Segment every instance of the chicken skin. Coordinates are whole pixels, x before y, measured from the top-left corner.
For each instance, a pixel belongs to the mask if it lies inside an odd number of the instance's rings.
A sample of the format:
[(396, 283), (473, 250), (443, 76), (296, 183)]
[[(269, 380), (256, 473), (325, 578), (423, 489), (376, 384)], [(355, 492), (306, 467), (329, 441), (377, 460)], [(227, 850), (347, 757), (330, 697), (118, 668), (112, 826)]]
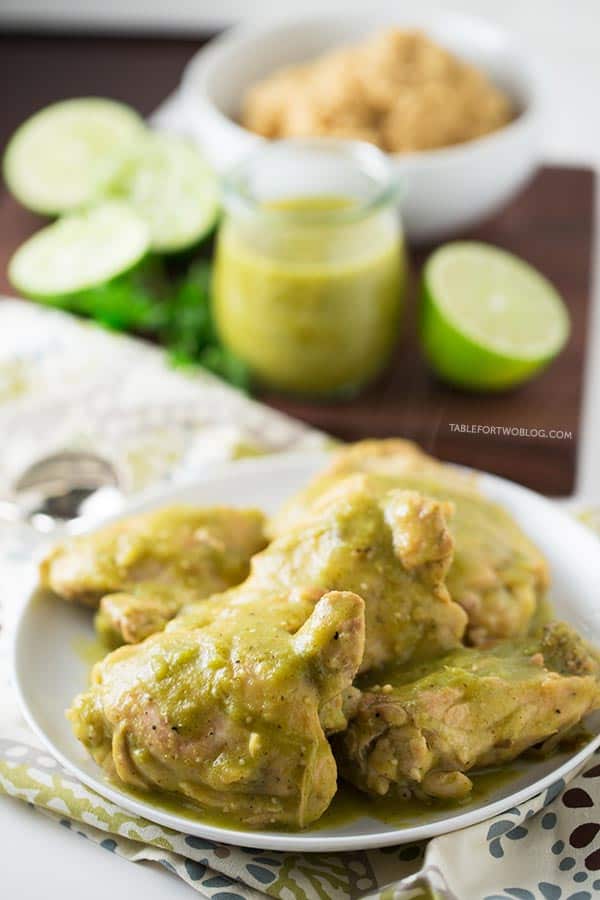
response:
[(541, 637), (500, 645), (488, 651), (468, 647), (422, 665), (383, 672), (376, 681), (364, 679), (357, 711), (347, 731), (336, 740), (335, 751), (342, 775), (360, 789), (377, 796), (461, 799), (469, 794), (473, 784), (465, 773), (474, 768), (506, 763), (535, 745), (549, 741), (556, 743), (589, 712), (600, 707), (599, 661), (569, 626), (556, 622), (545, 627)]
[(446, 583), (452, 597), (468, 614), (467, 642), (477, 646), (486, 646), (498, 640), (510, 639), (526, 635), (549, 580), (547, 564), (541, 554), (506, 511), (482, 495), (474, 478), (428, 456), (412, 443), (397, 439), (379, 441), (364, 441), (339, 451), (328, 468), (316, 477), (308, 487), (290, 502), (272, 522), (272, 531), (278, 535), (301, 521), (319, 499), (332, 485), (356, 472), (363, 472), (380, 481), (383, 490), (395, 487), (418, 491), (430, 497), (453, 502), (455, 512), (449, 524), (455, 545), (454, 559)]
[(452, 542), (446, 521), (451, 512), (449, 505), (411, 491), (393, 490), (381, 492), (368, 476), (358, 474), (333, 486), (298, 526), (284, 531), (261, 553), (252, 558), (250, 577), (241, 585), (216, 598), (185, 608), (169, 627), (174, 629), (199, 627), (218, 621), (234, 620), (241, 612), (273, 616), (292, 633), (303, 624), (313, 601), (328, 590), (353, 591), (365, 600), (366, 642), (361, 672), (392, 661), (403, 663), (416, 654), (432, 656), (460, 644), (466, 622), (464, 610), (450, 599), (444, 580), (452, 559)]
[(175, 506), (123, 519), (92, 534), (75, 537), (56, 546), (42, 562), (40, 568), (40, 584), (66, 600), (100, 609), (97, 619), (97, 629), (108, 643), (136, 642), (163, 628), (167, 621), (187, 602), (214, 594), (242, 581), (248, 575), (250, 558), (265, 546), (264, 517), (259, 511), (218, 507), (205, 509), (188, 506)]
[(255, 828), (279, 824), (303, 828), (318, 818), (328, 806), (337, 788), (337, 768), (325, 732), (347, 725), (341, 711), (362, 657), (364, 646), (364, 603), (353, 593), (329, 592), (312, 604), (312, 612), (294, 635), (277, 623), (277, 616), (242, 613), (204, 628), (166, 632), (152, 636), (141, 644), (119, 648), (94, 667), (91, 688), (77, 698), (68, 714), (76, 734), (97, 761), (111, 775), (131, 786), (168, 792), (208, 808), (215, 808)]

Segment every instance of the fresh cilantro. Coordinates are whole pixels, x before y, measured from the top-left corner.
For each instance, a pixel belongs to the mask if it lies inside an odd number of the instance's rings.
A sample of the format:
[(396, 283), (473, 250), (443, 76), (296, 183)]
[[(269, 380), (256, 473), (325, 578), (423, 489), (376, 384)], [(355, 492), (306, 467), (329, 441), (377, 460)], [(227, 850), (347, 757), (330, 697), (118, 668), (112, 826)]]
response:
[(155, 340), (166, 348), (171, 362), (178, 366), (202, 366), (242, 390), (250, 391), (250, 376), (245, 364), (220, 344), (213, 321), (211, 305), (211, 263), (207, 260), (195, 260), (173, 275), (159, 257), (152, 257), (131, 272), (67, 298), (56, 298), (55, 305), (74, 313), (92, 318), (104, 326), (114, 330), (136, 334)]

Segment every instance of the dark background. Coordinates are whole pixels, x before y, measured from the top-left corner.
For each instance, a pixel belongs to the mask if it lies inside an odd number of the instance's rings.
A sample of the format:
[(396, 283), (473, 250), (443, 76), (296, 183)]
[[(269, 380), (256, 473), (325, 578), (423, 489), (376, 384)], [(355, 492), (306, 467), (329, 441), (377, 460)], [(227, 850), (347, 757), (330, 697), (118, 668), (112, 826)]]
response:
[[(443, 386), (428, 374), (412, 337), (415, 296), (409, 303), (404, 335), (390, 371), (361, 397), (347, 403), (315, 404), (266, 395), (261, 399), (343, 439), (397, 435), (413, 438), (439, 457), (501, 474), (548, 494), (565, 495), (573, 491), (574, 484), (589, 303), (594, 174), (588, 169), (545, 167), (503, 213), (464, 237), (476, 237), (514, 251), (545, 273), (563, 294), (571, 312), (573, 331), (568, 347), (544, 375), (518, 390), (500, 395), (471, 395)], [(200, 34), (187, 39), (173, 38), (11, 33), (0, 36), (0, 83), (4, 86), (0, 117), (0, 144), (3, 148), (12, 131), (27, 117), (50, 102), (71, 96), (102, 95), (125, 101), (147, 116), (177, 87), (185, 64), (209, 36)], [(19, 207), (2, 186), (0, 197), (0, 290), (11, 292), (6, 280), (6, 263), (20, 242), (43, 222)], [(483, 436), (450, 432), (450, 423), (562, 430), (573, 433), (571, 439)], [(431, 248), (411, 252), (413, 276)]]

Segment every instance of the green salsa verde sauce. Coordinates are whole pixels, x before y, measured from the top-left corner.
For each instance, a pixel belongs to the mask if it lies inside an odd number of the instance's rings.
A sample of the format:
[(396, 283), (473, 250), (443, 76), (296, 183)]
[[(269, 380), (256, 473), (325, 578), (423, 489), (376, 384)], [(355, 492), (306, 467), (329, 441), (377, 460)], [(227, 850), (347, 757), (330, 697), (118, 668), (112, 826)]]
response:
[[(432, 817), (441, 813), (456, 813), (462, 810), (491, 800), (495, 792), (523, 774), (525, 764), (517, 762), (511, 765), (468, 774), (474, 785), (470, 796), (462, 801), (403, 799), (395, 797), (376, 798), (367, 796), (345, 782), (341, 782), (330, 806), (320, 819), (309, 826), (310, 831), (332, 829), (351, 824), (363, 818), (370, 818), (398, 828), (426, 824)], [(256, 830), (233, 817), (212, 809), (203, 809), (176, 796), (157, 791), (144, 791), (133, 788), (114, 778), (108, 782), (118, 790), (141, 802), (148, 803), (160, 811), (211, 826), (250, 832)], [(303, 830), (279, 825), (276, 830), (295, 833)]]
[(398, 335), (405, 275), (404, 249), (394, 210), (378, 210), (364, 218), (335, 218), (336, 211), (351, 210), (353, 202), (341, 196), (293, 198), (264, 205), (264, 217), (246, 224), (231, 217), (224, 222), (218, 240), (214, 286), (214, 311), (217, 328), (224, 343), (249, 365), (257, 380), (266, 386), (301, 394), (331, 395), (352, 393), (375, 377), (387, 364)]
[[(318, 821), (309, 825), (310, 831), (332, 829), (351, 824), (363, 818), (374, 819), (391, 826), (401, 828), (424, 824), (443, 813), (451, 814), (492, 801), (499, 790), (522, 776), (527, 769), (527, 758), (509, 764), (468, 773), (474, 785), (471, 793), (464, 800), (416, 799), (403, 799), (396, 796), (370, 797), (342, 780), (330, 806)], [(212, 826), (250, 832), (254, 830), (231, 815), (212, 809), (206, 809), (166, 792), (137, 790), (116, 778), (107, 780), (120, 791), (161, 811)], [(105, 656), (109, 649), (99, 638), (74, 640), (71, 648), (80, 660), (91, 666)], [(551, 605), (545, 597), (540, 603), (530, 630), (533, 635), (552, 617)], [(573, 734), (573, 750), (583, 745), (590, 737), (584, 728)], [(302, 830), (281, 826), (276, 830), (294, 832)], [(417, 658), (407, 669), (420, 664)], [(504, 647), (499, 647), (497, 652), (501, 658)], [(385, 670), (381, 677), (385, 681)]]

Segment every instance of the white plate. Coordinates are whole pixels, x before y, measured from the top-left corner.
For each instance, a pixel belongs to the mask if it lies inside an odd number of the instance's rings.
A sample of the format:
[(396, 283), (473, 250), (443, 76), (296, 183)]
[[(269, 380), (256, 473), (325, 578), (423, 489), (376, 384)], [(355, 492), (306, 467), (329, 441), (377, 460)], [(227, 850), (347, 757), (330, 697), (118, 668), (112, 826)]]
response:
[[(226, 843), (256, 848), (322, 852), (373, 848), (423, 839), (478, 823), (533, 797), (578, 766), (600, 743), (600, 716), (592, 719), (593, 738), (577, 754), (563, 754), (544, 761), (523, 763), (514, 778), (483, 800), (452, 812), (438, 811), (400, 828), (372, 818), (362, 818), (336, 828), (315, 828), (299, 833), (236, 830), (203, 823), (202, 816), (169, 812), (135, 798), (110, 784), (74, 737), (63, 713), (77, 692), (86, 685), (88, 668), (75, 649), (94, 637), (90, 612), (35, 593), (35, 573), (33, 569), (16, 632), (14, 654), (15, 680), (25, 716), (55, 757), (92, 789), (130, 811), (176, 830)], [(600, 582), (600, 554), (597, 538), (553, 504), (530, 491), (499, 478), (481, 474), (481, 486), (486, 495), (506, 506), (551, 562), (553, 582), (552, 600), (557, 615), (573, 625), (600, 646), (600, 608), (596, 599), (596, 587)], [(315, 453), (246, 461), (222, 467), (200, 481), (155, 494), (127, 509), (128, 513), (175, 502), (204, 504), (223, 503), (239, 506), (259, 506), (271, 513), (326, 463), (325, 453)]]

